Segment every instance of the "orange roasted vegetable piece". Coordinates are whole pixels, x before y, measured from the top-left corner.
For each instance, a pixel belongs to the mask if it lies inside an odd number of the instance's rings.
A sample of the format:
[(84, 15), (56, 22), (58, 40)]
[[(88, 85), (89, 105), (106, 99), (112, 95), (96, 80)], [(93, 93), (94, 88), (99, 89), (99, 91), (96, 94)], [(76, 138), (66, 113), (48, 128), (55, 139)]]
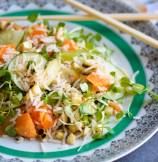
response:
[(47, 31), (46, 27), (42, 24), (36, 24), (32, 26), (31, 29), (32, 29), (31, 34), (30, 32), (31, 37), (37, 36), (41, 36), (41, 35), (43, 36), (47, 36)]
[(31, 36), (42, 35), (46, 36), (46, 32), (41, 30), (34, 30), (33, 32), (32, 30)]
[(74, 51), (78, 49), (78, 47), (74, 40), (65, 39), (64, 42), (63, 46), (67, 46), (68, 51)]
[(112, 107), (116, 112), (120, 112), (122, 110), (120, 105), (117, 103), (113, 101), (109, 101), (109, 103), (108, 103), (110, 107)]
[(15, 46), (11, 44), (7, 44), (9, 45), (4, 45), (1, 47), (0, 48), (0, 62), (3, 62), (4, 61), (3, 57), (6, 53), (9, 48), (13, 48), (11, 49), (15, 50)]
[(36, 110), (33, 106), (30, 110), (30, 114), (34, 122), (39, 128), (46, 129), (50, 128), (56, 125), (57, 120), (55, 119), (53, 119), (53, 115), (51, 110), (50, 110), (48, 105), (44, 105), (42, 106), (37, 109)]
[(17, 117), (15, 127), (17, 134), (26, 138), (35, 138), (37, 135), (36, 131), (35, 126), (29, 113), (25, 113), (21, 115), (22, 116)]
[(110, 83), (109, 78), (107, 78), (98, 74), (94, 72), (90, 74), (85, 78), (91, 83), (92, 83), (93, 87), (92, 86), (93, 90), (93, 91), (97, 92), (98, 91), (107, 91), (109, 89), (110, 85)]

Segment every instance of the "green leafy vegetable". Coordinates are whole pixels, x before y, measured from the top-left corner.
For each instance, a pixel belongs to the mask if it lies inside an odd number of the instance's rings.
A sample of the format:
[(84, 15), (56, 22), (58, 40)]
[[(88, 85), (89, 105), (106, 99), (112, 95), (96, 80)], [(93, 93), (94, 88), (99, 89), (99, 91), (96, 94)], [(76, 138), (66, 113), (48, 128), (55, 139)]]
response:
[(49, 20), (48, 19), (44, 19), (43, 22), (44, 25), (49, 26)]
[(35, 64), (35, 62), (31, 60), (29, 61), (28, 62), (26, 68), (29, 69), (31, 65)]
[(126, 77), (122, 77), (120, 80), (120, 85), (125, 88), (127, 94), (133, 94), (131, 95), (137, 94), (141, 94), (149, 90), (144, 86), (142, 84), (134, 83), (129, 80), (130, 79)]
[(73, 30), (68, 33), (66, 33), (65, 37), (69, 39), (72, 39), (77, 42), (85, 42), (85, 47), (88, 49), (92, 49), (93, 47), (97, 47), (96, 46), (102, 38), (100, 34), (96, 33), (97, 34), (91, 33), (85, 33), (83, 28), (77, 28)]
[(140, 84), (135, 83), (131, 85), (133, 86), (132, 87), (133, 93), (140, 94), (141, 94), (147, 91), (147, 90), (144, 86)]
[(103, 139), (105, 136), (105, 134), (96, 134), (91, 137), (96, 140)]
[(128, 77), (122, 77), (120, 80), (120, 84), (122, 87), (126, 87), (131, 85), (131, 83)]
[(116, 114), (116, 118), (117, 120), (121, 119), (124, 115), (124, 113), (125, 112), (121, 111)]
[(59, 22), (57, 26), (57, 29), (61, 28), (62, 26), (62, 28), (65, 27), (65, 23), (63, 22)]
[(45, 103), (53, 106), (56, 102), (57, 103), (58, 100), (62, 98), (62, 96), (61, 96), (56, 92), (52, 92), (54, 93), (50, 93), (46, 95), (43, 99), (43, 100)]
[(0, 111), (1, 121), (3, 118), (3, 116), (11, 116), (15, 114), (15, 110), (21, 105), (23, 97), (23, 95), (19, 89), (17, 87), (11, 80), (11, 77), (9, 71), (4, 67), (2, 68), (0, 68), (0, 106)]
[(101, 35), (97, 33), (97, 34), (94, 35), (93, 39), (98, 40), (96, 41), (100, 41), (102, 39)]
[(108, 132), (104, 134), (100, 133), (94, 134), (92, 137), (93, 139), (98, 140), (109, 137), (113, 134), (114, 134), (113, 128), (112, 130), (110, 127), (105, 127), (108, 131)]
[(21, 105), (23, 97), (23, 94), (20, 92), (18, 92), (10, 90), (1, 90), (0, 95), (0, 103), (1, 105), (0, 114), (4, 114), (6, 115), (13, 116), (15, 113), (16, 108), (17, 108)]
[(109, 87), (109, 91), (111, 91), (115, 93), (118, 93), (122, 91), (122, 88), (116, 86), (116, 84), (111, 84), (110, 89)]
[(79, 51), (69, 52), (61, 52), (60, 55), (62, 61), (72, 61), (74, 57), (79, 55), (82, 51), (80, 49)]
[(130, 118), (133, 118), (133, 114), (129, 111), (127, 111), (126, 116)]
[(110, 72), (110, 75), (114, 77), (116, 76), (116, 72), (115, 71), (111, 71), (113, 72)]
[(83, 123), (86, 125), (88, 125), (90, 122), (90, 117), (88, 115), (84, 115), (82, 118)]
[(51, 60), (51, 57), (49, 56), (47, 51), (46, 50), (46, 46), (44, 46), (41, 51), (40, 53), (47, 61)]
[(101, 111), (97, 111), (96, 113), (96, 117), (97, 121), (100, 121), (101, 120), (103, 116)]
[(8, 71), (9, 70), (4, 69), (0, 69), (0, 77), (2, 77), (6, 75), (7, 75)]
[(143, 85), (138, 83), (134, 83), (129, 80), (130, 79), (126, 77), (122, 77), (120, 80), (120, 85), (125, 88), (126, 93), (127, 95), (130, 94), (128, 95), (142, 94), (146, 92), (148, 92), (154, 100), (158, 101), (158, 94), (157, 94), (148, 88)]
[(16, 131), (14, 127), (12, 126), (14, 125), (9, 125), (5, 128), (5, 132), (8, 136), (13, 137), (17, 136), (16, 135)]
[(105, 59), (106, 60), (110, 57), (113, 51), (105, 45), (100, 46), (92, 47), (91, 48), (90, 55), (93, 55), (91, 56), (96, 55), (97, 55)]
[[(11, 80), (11, 77), (9, 71), (6, 68), (0, 68), (0, 85), (5, 83), (3, 82), (10, 81)], [(0, 87), (1, 87), (1, 86)]]
[(29, 21), (32, 22), (32, 23), (36, 21), (39, 15), (37, 13), (33, 13), (31, 14), (27, 17), (28, 22)]
[(0, 114), (0, 124), (2, 124), (3, 123), (5, 119), (4, 115)]

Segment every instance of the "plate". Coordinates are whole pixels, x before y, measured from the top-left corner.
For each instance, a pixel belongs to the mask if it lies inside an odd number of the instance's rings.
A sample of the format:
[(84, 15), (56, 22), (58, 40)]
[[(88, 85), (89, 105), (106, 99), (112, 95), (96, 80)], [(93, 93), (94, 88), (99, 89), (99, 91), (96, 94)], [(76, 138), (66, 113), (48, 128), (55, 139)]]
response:
[[(114, 134), (101, 140), (93, 141), (87, 140), (82, 147), (79, 146), (83, 144), (80, 140), (74, 146), (64, 145), (57, 143), (42, 143), (35, 141), (28, 141), (26, 140), (22, 143), (16, 143), (14, 140), (7, 137), (3, 138), (0, 138), (0, 161), (24, 161), (29, 162), (33, 161), (70, 162), (68, 161), (74, 162), (113, 161), (129, 153), (137, 148), (149, 139), (158, 129), (158, 112), (157, 103), (151, 100), (149, 96), (143, 94), (133, 98), (129, 98), (124, 106), (125, 108), (130, 110), (134, 117), (132, 118), (126, 116), (113, 127)], [(104, 37), (103, 41), (114, 50), (113, 59), (119, 65), (126, 69), (130, 76), (137, 72), (139, 72), (135, 79), (136, 82), (148, 86), (156, 92), (158, 92), (158, 79), (157, 75), (158, 67), (158, 50), (152, 48), (136, 40), (128, 35), (121, 33), (105, 24), (97, 21), (88, 21), (84, 22), (81, 21), (77, 22), (65, 22), (69, 28), (76, 26), (84, 27), (86, 31), (90, 31), (99, 33)], [(38, 13), (42, 15), (71, 14), (78, 11), (73, 9), (69, 6), (67, 6), (61, 1), (37, 0), (38, 1), (16, 0), (1, 1), (0, 7), (1, 15), (6, 16), (19, 16), (28, 15), (32, 13)], [(134, 10), (124, 4), (117, 1), (101, 0), (98, 3), (94, 0), (83, 2), (103, 12), (134, 12)], [(157, 39), (158, 39), (158, 31), (149, 23), (130, 22), (129, 25), (148, 34)], [(21, 25), (28, 22), (22, 21)]]

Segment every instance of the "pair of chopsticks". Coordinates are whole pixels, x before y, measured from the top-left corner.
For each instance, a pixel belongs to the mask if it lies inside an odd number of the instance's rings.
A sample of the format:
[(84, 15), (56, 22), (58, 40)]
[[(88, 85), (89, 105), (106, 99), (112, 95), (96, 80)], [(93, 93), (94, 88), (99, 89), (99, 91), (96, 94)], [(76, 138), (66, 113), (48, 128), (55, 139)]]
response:
[[(142, 13), (122, 13), (124, 14), (120, 13), (116, 13), (118, 14), (104, 14), (105, 17), (107, 17), (109, 16), (114, 19), (121, 21), (145, 21), (154, 20), (158, 20), (158, 14)], [(41, 16), (41, 15), (37, 18), (40, 20), (49, 19), (47, 20), (51, 20), (68, 21), (81, 21), (96, 20), (97, 18), (91, 15), (61, 15)], [(21, 20), (26, 20), (27, 18), (27, 16), (13, 16), (11, 17), (0, 17), (0, 20), (12, 20), (16, 21)]]
[[(94, 20), (98, 20), (98, 19), (104, 22), (121, 31), (127, 33), (141, 41), (155, 48), (158, 48), (158, 40), (155, 39), (141, 32), (136, 30), (129, 26), (119, 21), (133, 21), (131, 20), (138, 21), (147, 21), (152, 19), (153, 20), (158, 20), (158, 14), (140, 14), (142, 13), (134, 14), (127, 13), (119, 14), (105, 14), (98, 11), (94, 9), (76, 1), (72, 0), (65, 0), (65, 2), (85, 12), (88, 15), (58, 15), (44, 16), (40, 16), (39, 15), (38, 20), (50, 19), (49, 20), (69, 21), (81, 21)], [(9, 17), (0, 17), (0, 21), (3, 20), (16, 20), (14, 21), (22, 20), (26, 20), (27, 18), (27, 16), (13, 16)]]
[(158, 48), (158, 40), (155, 39), (141, 32), (136, 30), (129, 26), (111, 17), (107, 15), (106, 16), (102, 13), (94, 9), (79, 2), (72, 0), (65, 0), (65, 2), (73, 6), (74, 7), (79, 9), (83, 11), (89, 15), (91, 15), (104, 22), (121, 31), (129, 34), (134, 37), (151, 46), (155, 48)]

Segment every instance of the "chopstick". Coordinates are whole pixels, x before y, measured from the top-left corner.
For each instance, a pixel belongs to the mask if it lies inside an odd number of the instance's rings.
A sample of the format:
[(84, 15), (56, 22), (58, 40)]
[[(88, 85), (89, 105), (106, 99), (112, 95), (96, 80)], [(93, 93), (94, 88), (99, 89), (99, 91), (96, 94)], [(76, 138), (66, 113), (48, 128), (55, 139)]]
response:
[(115, 19), (123, 21), (145, 21), (154, 20), (158, 20), (158, 14), (144, 13), (117, 13), (115, 14), (105, 14), (105, 16), (109, 16)]
[(65, 0), (65, 2), (85, 12), (90, 15), (92, 15), (97, 18), (110, 25), (119, 30), (123, 32), (125, 32), (136, 38), (149, 45), (155, 48), (158, 48), (158, 40), (155, 39), (141, 32), (136, 30), (131, 27), (116, 20), (109, 16), (106, 16), (102, 13), (94, 9), (79, 2), (72, 0)]
[[(154, 20), (158, 20), (158, 14), (140, 13), (126, 13), (120, 14), (122, 13), (118, 13), (114, 14), (104, 14), (104, 16), (109, 16), (115, 19), (122, 21), (145, 21)], [(49, 20), (69, 21), (81, 21), (96, 20), (97, 18), (93, 16), (89, 15), (51, 15), (49, 16), (45, 15), (41, 15), (37, 18), (40, 20), (48, 19)], [(0, 21), (3, 20), (10, 20), (15, 21), (26, 20), (27, 18), (27, 16), (12, 16), (8, 17), (8, 16), (6, 17), (0, 17)]]

